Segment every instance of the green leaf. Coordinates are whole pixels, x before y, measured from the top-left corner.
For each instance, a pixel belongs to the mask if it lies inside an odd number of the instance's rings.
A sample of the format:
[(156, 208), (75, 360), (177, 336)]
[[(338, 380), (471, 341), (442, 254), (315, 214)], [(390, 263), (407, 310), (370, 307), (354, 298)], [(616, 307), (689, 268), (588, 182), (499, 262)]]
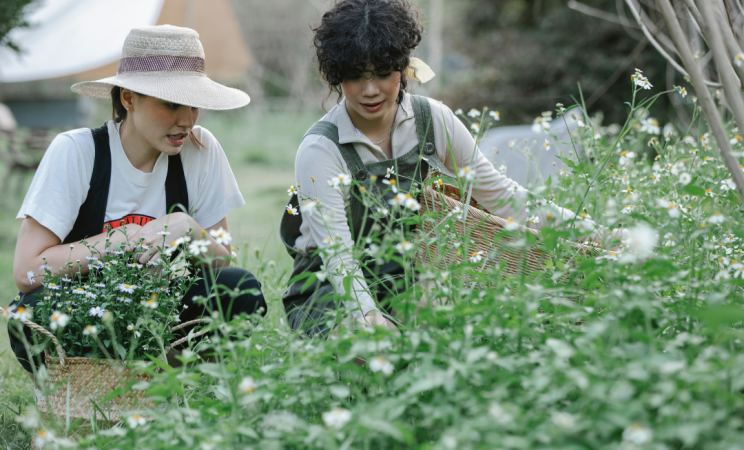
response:
[(115, 345), (117, 353), (118, 353), (122, 360), (126, 359), (127, 352), (123, 345), (119, 344), (121, 343), (116, 342)]
[(695, 186), (691, 183), (683, 187), (683, 191), (688, 193), (692, 195), (695, 195), (701, 197), (705, 195), (705, 190), (699, 186)]

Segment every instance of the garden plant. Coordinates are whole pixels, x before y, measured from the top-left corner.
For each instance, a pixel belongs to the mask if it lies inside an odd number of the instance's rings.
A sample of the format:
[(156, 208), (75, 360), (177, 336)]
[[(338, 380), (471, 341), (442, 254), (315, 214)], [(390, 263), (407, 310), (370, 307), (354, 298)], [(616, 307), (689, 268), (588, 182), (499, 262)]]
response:
[[(545, 254), (544, 269), (505, 276), (494, 252), (474, 251), (470, 233), (454, 234), (455, 222), (466, 220), (467, 208), (420, 215), (419, 186), (409, 193), (401, 192), (391, 204), (377, 204), (376, 214), (389, 219), (355, 249), (359, 259), (404, 260), (408, 290), (394, 297), (390, 305), (400, 313), (398, 330), (350, 326), (343, 321), (329, 338), (304, 339), (283, 325), (244, 317), (226, 323), (213, 313), (207, 340), (193, 339), (171, 367), (159, 357), (169, 335), (163, 331), (174, 316), (178, 288), (154, 275), (129, 275), (129, 268), (118, 269), (116, 279), (106, 274), (106, 265), (114, 261), (126, 268), (124, 255), (101, 254), (100, 282), (107, 287), (85, 289), (97, 297), (74, 294), (50, 270), (44, 280), (49, 296), (32, 315), (61, 338), (65, 348), (130, 360), (152, 379), (125, 387), (146, 393), (153, 405), (128, 412), (121, 422), (66, 420), (62, 417), (43, 417), (30, 404), (18, 418), (26, 434), (42, 448), (174, 448), (470, 449), (483, 448), (528, 449), (621, 448), (625, 449), (742, 448), (744, 440), (744, 356), (740, 355), (742, 343), (744, 268), (740, 200), (695, 99), (684, 87), (674, 88), (694, 117), (688, 130), (660, 124), (647, 110), (662, 93), (654, 93), (651, 81), (635, 70), (625, 124), (606, 126), (592, 118), (580, 100), (571, 108), (560, 104), (534, 121), (537, 131), (550, 133), (548, 116), (577, 123), (571, 139), (574, 152), (560, 157), (566, 168), (514, 208), (529, 208), (528, 221), (508, 226), (491, 238), (495, 243), (508, 239), (513, 251), (539, 250)], [(478, 139), (500, 115), (486, 108), (461, 115)], [(460, 258), (423, 265), (413, 263), (421, 246), (435, 243)], [(475, 187), (468, 167), (460, 167), (457, 180), (429, 177), (428, 184), (455, 183), (467, 205)], [(590, 252), (574, 250), (574, 244), (602, 231), (593, 224), (624, 231)], [(738, 161), (744, 161), (743, 138), (734, 123), (723, 123)], [(282, 273), (259, 270), (267, 292), (279, 292), (287, 280)], [(323, 205), (305, 197), (284, 214), (323, 214)], [(355, 189), (347, 173), (330, 180), (317, 180), (318, 188)], [(553, 202), (574, 209), (577, 217), (564, 223), (552, 219)], [(537, 220), (552, 221), (537, 238), (519, 228)], [(208, 264), (211, 258), (189, 242), (181, 251)], [(149, 297), (168, 284), (171, 290), (162, 302)], [(368, 202), (377, 202), (375, 195), (357, 188), (354, 192)], [(424, 221), (434, 224), (434, 232), (418, 233)], [(531, 151), (556, 145), (551, 136)], [(65, 312), (77, 295), (79, 313)], [(146, 301), (159, 301), (148, 319)], [(338, 300), (353, 308), (354, 299), (339, 295)], [(28, 312), (6, 311), (17, 321)], [(396, 190), (394, 166), (387, 186)], [(131, 304), (116, 300), (130, 294), (136, 296)], [(95, 326), (97, 333), (83, 336), (85, 326)], [(570, 114), (573, 108), (582, 109), (584, 120)], [(511, 147), (516, 151), (533, 142), (517, 142)], [(63, 328), (59, 313), (69, 317)], [(332, 244), (322, 251), (340, 251)]]

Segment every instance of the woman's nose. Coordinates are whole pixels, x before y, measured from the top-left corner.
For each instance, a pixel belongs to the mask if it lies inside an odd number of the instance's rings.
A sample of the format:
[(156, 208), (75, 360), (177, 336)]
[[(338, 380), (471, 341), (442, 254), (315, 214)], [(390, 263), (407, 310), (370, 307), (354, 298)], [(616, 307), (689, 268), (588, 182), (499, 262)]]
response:
[(197, 108), (193, 108), (182, 104), (177, 113), (177, 124), (179, 127), (190, 128), (194, 126), (198, 117), (199, 111)]
[(372, 78), (374, 79), (369, 80), (365, 80), (362, 89), (362, 95), (366, 97), (373, 97), (379, 93), (379, 89), (377, 85), (376, 79)]

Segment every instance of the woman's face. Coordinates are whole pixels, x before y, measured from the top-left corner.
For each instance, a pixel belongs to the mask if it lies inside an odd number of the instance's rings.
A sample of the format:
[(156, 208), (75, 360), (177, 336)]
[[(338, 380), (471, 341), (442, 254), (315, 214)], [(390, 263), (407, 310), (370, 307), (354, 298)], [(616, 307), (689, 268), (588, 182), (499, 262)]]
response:
[(199, 115), (199, 109), (173, 103), (153, 97), (136, 94), (126, 89), (122, 89), (121, 99), (124, 106), (129, 109), (126, 121), (134, 127), (139, 138), (152, 148), (170, 156), (178, 153), (195, 125)]
[(374, 67), (370, 65), (367, 69), (359, 78), (342, 80), (341, 86), (347, 103), (347, 108), (354, 121), (364, 120), (375, 122), (397, 112), (396, 102), (400, 88), (401, 73), (397, 71), (387, 71), (376, 73)]

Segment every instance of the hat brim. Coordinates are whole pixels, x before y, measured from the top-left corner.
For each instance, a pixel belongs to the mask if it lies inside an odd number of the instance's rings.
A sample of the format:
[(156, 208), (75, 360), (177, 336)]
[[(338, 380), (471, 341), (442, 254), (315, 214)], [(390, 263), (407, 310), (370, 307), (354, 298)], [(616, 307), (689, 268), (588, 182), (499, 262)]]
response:
[(228, 110), (242, 107), (250, 103), (250, 97), (245, 92), (216, 83), (203, 74), (191, 72), (140, 72), (120, 74), (115, 76), (94, 81), (88, 81), (75, 84), (71, 88), (73, 92), (86, 96), (104, 99), (110, 99), (113, 85), (128, 89), (138, 93), (179, 104), (209, 110)]

